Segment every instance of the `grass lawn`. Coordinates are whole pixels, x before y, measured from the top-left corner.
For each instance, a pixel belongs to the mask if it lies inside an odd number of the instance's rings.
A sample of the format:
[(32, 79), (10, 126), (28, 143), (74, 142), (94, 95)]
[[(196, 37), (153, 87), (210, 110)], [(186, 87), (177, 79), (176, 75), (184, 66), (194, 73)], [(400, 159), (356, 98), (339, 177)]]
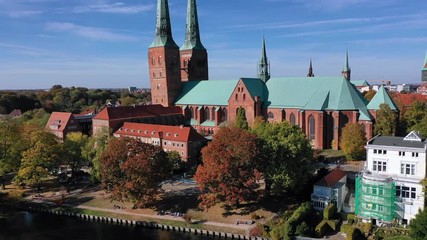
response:
[(323, 149), (319, 155), (326, 157), (324, 158), (335, 157), (339, 157), (344, 156), (343, 152), (340, 150), (328, 149), (324, 149), (324, 151)]

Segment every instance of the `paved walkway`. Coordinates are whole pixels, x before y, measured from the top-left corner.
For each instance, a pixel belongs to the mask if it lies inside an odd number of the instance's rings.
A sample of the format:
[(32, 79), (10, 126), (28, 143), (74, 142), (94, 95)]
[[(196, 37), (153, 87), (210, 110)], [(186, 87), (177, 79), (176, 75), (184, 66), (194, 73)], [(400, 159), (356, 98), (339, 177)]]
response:
[[(77, 206), (73, 206), (69, 205), (72, 207), (83, 209), (99, 211), (106, 212), (122, 214), (142, 217), (159, 219), (168, 220), (181, 221), (185, 221), (183, 218), (166, 215), (157, 215), (145, 214), (129, 212), (124, 210), (118, 209), (110, 209), (95, 207), (81, 205)], [(208, 222), (203, 222), (202, 224), (220, 227), (233, 228), (233, 229), (248, 230), (255, 225), (238, 224), (240, 225), (225, 223), (216, 222), (206, 221)], [(68, 205), (63, 204), (66, 206)]]

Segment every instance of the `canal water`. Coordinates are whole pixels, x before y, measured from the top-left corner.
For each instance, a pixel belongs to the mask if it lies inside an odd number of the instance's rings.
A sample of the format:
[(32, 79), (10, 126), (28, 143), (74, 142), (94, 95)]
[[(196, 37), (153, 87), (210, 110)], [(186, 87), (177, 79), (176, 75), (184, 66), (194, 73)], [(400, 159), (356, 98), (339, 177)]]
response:
[(139, 227), (130, 227), (96, 222), (86, 221), (71, 217), (66, 217), (42, 213), (19, 212), (9, 215), (5, 220), (0, 218), (0, 240), (206, 240), (204, 239), (215, 240), (219, 238), (191, 234), (187, 233), (174, 232), (155, 229), (150, 229)]

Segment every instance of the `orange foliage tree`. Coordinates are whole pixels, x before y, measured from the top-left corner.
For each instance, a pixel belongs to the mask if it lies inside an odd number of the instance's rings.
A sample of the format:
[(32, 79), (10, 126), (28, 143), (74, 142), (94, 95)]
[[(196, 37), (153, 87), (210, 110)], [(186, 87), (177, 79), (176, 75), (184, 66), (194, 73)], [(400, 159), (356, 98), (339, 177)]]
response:
[(195, 176), (198, 186), (202, 193), (198, 198), (201, 200), (200, 207), (210, 207), (219, 202), (223, 202), (228, 205), (237, 205), (242, 202), (254, 200), (257, 198), (256, 190), (259, 186), (256, 181), (261, 178), (258, 169), (260, 165), (260, 147), (256, 136), (240, 128), (221, 128), (212, 141), (208, 146), (202, 149), (203, 164), (198, 167)]
[(133, 202), (135, 207), (143, 207), (153, 202), (160, 193), (160, 183), (168, 178), (171, 172), (171, 168), (166, 154), (161, 147), (141, 142), (135, 139), (125, 138), (119, 138), (111, 141), (108, 145), (106, 150), (102, 155), (100, 159), (101, 177), (101, 186), (106, 192), (111, 193), (112, 200), (125, 201), (129, 201)]

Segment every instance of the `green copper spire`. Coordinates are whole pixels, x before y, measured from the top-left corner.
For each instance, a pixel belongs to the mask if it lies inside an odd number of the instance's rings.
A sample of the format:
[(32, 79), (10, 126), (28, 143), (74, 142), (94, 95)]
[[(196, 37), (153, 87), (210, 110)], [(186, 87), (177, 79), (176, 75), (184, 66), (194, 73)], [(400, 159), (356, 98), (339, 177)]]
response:
[(264, 36), (262, 40), (262, 45), (261, 58), (259, 62), (258, 69), (258, 78), (260, 78), (263, 82), (267, 82), (270, 78), (269, 67), (269, 65), (266, 52), (265, 41)]
[(312, 65), (312, 59), (310, 59), (309, 71), (308, 72), (307, 77), (314, 77), (314, 75)]
[(187, 11), (186, 28), (186, 32), (185, 41), (183, 45), (180, 50), (198, 49), (205, 50), (206, 50), (204, 46), (202, 44), (200, 38), (198, 19), (197, 11), (196, 0), (188, 0)]
[(157, 12), (156, 31), (156, 35), (154, 40), (150, 47), (150, 48), (155, 47), (174, 47), (178, 48), (172, 37), (172, 35), (170, 19), (168, 3), (168, 0), (158, 0), (157, 5)]
[(342, 72), (342, 76), (349, 81), (350, 81), (351, 77), (351, 69), (349, 65), (348, 54), (348, 50), (346, 50), (345, 62)]
[(348, 54), (348, 50), (346, 50), (345, 64), (344, 65), (343, 71), (351, 71), (350, 67), (349, 66)]

